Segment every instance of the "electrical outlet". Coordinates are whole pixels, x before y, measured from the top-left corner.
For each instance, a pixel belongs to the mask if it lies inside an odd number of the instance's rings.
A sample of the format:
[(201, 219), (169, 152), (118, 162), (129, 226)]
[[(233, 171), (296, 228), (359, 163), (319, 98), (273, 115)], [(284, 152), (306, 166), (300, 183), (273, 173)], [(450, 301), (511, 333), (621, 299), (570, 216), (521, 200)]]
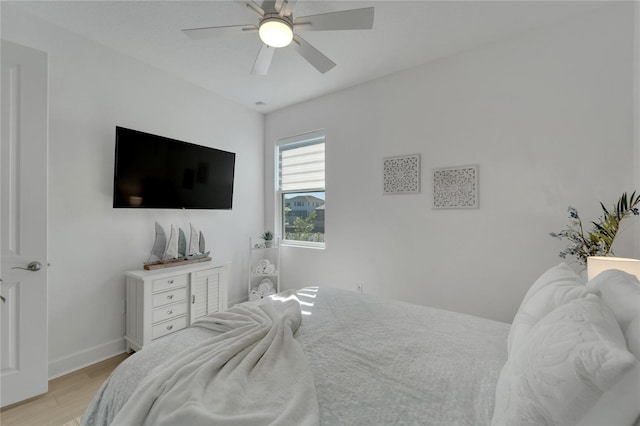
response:
[(356, 286), (356, 290), (361, 293), (365, 292), (364, 291), (364, 284), (362, 283), (357, 283)]

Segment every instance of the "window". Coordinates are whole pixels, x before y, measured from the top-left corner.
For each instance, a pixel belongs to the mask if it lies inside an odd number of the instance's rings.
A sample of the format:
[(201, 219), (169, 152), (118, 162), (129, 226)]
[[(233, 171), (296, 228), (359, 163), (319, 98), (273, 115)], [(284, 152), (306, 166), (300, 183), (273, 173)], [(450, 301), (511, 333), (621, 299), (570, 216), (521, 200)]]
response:
[(325, 233), (325, 141), (324, 132), (313, 132), (306, 134), (278, 141), (277, 148), (277, 163), (278, 177), (277, 188), (279, 195), (278, 209), (281, 220), (281, 231), (284, 243), (290, 243), (313, 246), (323, 246)]

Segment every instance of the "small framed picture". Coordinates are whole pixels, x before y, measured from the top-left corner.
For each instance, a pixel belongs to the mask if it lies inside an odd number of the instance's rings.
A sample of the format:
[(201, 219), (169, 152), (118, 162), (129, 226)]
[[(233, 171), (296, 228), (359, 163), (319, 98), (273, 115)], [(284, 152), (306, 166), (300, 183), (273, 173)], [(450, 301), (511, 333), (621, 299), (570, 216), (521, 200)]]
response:
[(466, 166), (461, 166), (438, 168), (433, 169), (433, 209), (470, 209), (479, 208), (478, 165), (468, 165)]
[(384, 158), (383, 165), (383, 194), (414, 194), (420, 192), (420, 154), (413, 154), (411, 155), (397, 156)]

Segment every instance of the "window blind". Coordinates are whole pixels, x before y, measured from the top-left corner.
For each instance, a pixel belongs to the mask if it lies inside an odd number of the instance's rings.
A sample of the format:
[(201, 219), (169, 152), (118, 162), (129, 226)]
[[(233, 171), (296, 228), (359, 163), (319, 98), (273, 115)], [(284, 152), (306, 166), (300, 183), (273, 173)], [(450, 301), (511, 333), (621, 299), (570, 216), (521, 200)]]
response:
[(285, 192), (289, 191), (312, 190), (324, 190), (325, 186), (325, 147), (324, 136), (306, 140), (279, 145), (279, 190)]

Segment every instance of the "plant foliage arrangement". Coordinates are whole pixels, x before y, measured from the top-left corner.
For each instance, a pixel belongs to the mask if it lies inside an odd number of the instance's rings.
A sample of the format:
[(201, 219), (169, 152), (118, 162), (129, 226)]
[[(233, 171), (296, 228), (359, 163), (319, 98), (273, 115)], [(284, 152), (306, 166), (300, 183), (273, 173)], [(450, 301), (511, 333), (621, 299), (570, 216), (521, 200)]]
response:
[(272, 232), (270, 231), (265, 231), (264, 233), (260, 235), (260, 238), (266, 241), (270, 241), (273, 240), (274, 236)]
[(591, 222), (593, 226), (591, 230), (585, 234), (582, 221), (576, 208), (569, 206), (568, 208), (570, 223), (568, 227), (558, 233), (550, 233), (551, 236), (560, 239), (565, 239), (569, 240), (569, 246), (558, 254), (562, 258), (571, 255), (575, 256), (580, 264), (585, 265), (588, 256), (602, 256), (613, 255), (611, 248), (620, 226), (620, 222), (625, 218), (631, 215), (639, 215), (640, 195), (634, 191), (629, 198), (625, 191), (611, 211), (606, 208), (603, 203), (600, 203), (603, 213), (598, 222)]

